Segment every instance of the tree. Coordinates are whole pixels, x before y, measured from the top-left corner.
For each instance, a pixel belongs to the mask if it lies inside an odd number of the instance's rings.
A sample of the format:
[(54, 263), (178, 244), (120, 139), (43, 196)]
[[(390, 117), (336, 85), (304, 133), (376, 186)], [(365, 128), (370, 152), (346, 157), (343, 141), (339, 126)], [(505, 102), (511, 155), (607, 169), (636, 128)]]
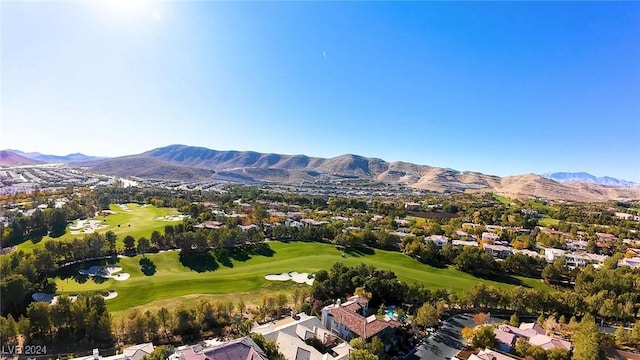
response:
[(254, 333), (250, 335), (252, 340), (261, 348), (263, 349), (268, 359), (279, 360), (285, 360), (284, 355), (280, 353), (277, 343), (273, 340), (269, 339), (265, 339), (263, 335), (258, 333)]
[(288, 302), (288, 298), (286, 294), (284, 293), (279, 293), (276, 295), (275, 302), (278, 309), (278, 313), (281, 314)]
[(435, 307), (429, 303), (424, 303), (422, 307), (418, 309), (417, 314), (415, 319), (415, 323), (420, 326), (427, 327), (433, 327), (438, 325), (439, 321), (438, 315)]
[(127, 235), (123, 240), (125, 248), (125, 250), (130, 251), (134, 249), (135, 245), (135, 239), (133, 236), (129, 235)]
[(494, 347), (496, 342), (494, 330), (494, 326), (486, 325), (484, 326), (480, 326), (474, 329), (469, 328), (465, 327), (461, 330), (461, 334), (463, 338), (469, 342), (473, 347), (480, 348), (489, 348)]
[(578, 330), (574, 336), (574, 345), (573, 360), (596, 360), (600, 358), (599, 331), (594, 319), (588, 312), (583, 318), (578, 329)]
[(155, 230), (154, 230), (151, 235), (150, 240), (151, 244), (156, 247), (159, 248), (161, 247), (163, 241), (162, 236), (159, 231)]
[(637, 320), (632, 328), (631, 333), (631, 340), (634, 344), (639, 345), (640, 345), (640, 320)]
[(146, 237), (142, 237), (138, 239), (137, 253), (138, 252), (139, 254), (143, 254), (143, 257), (146, 257), (145, 254), (147, 251), (149, 247), (150, 242), (149, 241)]
[(105, 239), (109, 247), (109, 250), (111, 254), (115, 253), (116, 249), (116, 245), (117, 235), (112, 231), (110, 230), (105, 233)]
[(8, 342), (8, 343), (12, 344), (17, 340), (18, 332), (18, 328), (13, 316), (9, 315), (6, 317), (0, 317), (0, 333), (2, 334), (3, 340)]
[(527, 339), (521, 337), (516, 340), (514, 347), (516, 354), (522, 357), (525, 357), (529, 352), (530, 345)]
[(520, 325), (520, 321), (518, 316), (517, 313), (515, 313), (510, 317), (509, 324), (512, 326), (517, 327)]
[(492, 256), (480, 248), (472, 247), (465, 247), (459, 255), (454, 260), (455, 265), (459, 270), (470, 273), (484, 275), (491, 274), (496, 269), (497, 265)]
[(559, 348), (554, 348), (547, 351), (547, 360), (571, 360), (571, 356), (569, 352), (565, 349)]
[(58, 237), (64, 234), (66, 230), (67, 222), (67, 215), (65, 210), (60, 208), (55, 208), (53, 209), (46, 209), (51, 211), (45, 212), (45, 216), (47, 216), (50, 230), (51, 237)]
[(491, 348), (495, 346), (496, 342), (494, 330), (494, 326), (480, 326), (476, 331), (476, 333), (473, 339), (472, 343), (474, 347), (485, 348)]
[(489, 317), (486, 313), (482, 313), (482, 312), (473, 315), (473, 322), (477, 325), (481, 325), (486, 324)]
[(358, 350), (366, 349), (367, 345), (365, 340), (364, 339), (360, 337), (356, 337), (351, 340), (349, 344), (353, 349)]
[(373, 337), (367, 346), (368, 351), (379, 358), (381, 358), (383, 354), (384, 350), (384, 345), (382, 341), (379, 337)]
[(169, 345), (156, 346), (152, 353), (147, 356), (144, 357), (145, 360), (165, 360), (169, 358), (174, 352), (174, 350), (173, 346)]
[(166, 341), (170, 338), (168, 333), (170, 325), (171, 319), (171, 315), (169, 311), (164, 307), (162, 307), (158, 312), (158, 319), (164, 331)]
[(51, 317), (50, 304), (43, 302), (34, 302), (27, 308), (27, 315), (30, 321), (31, 325), (31, 333), (36, 334), (44, 338), (48, 338), (50, 336), (53, 329), (53, 325)]
[(366, 350), (362, 349), (363, 350), (354, 350), (350, 352), (349, 356), (349, 360), (378, 360), (378, 357), (375, 355)]
[(20, 314), (25, 308), (27, 301), (27, 296), (31, 290), (31, 284), (25, 276), (20, 274), (13, 274), (5, 277), (4, 274), (0, 281), (0, 294), (3, 294), (0, 298), (0, 309), (3, 314), (12, 313), (15, 315)]
[(627, 331), (622, 327), (619, 327), (614, 331), (614, 335), (615, 341), (618, 346), (622, 346), (630, 342), (631, 338), (630, 333)]

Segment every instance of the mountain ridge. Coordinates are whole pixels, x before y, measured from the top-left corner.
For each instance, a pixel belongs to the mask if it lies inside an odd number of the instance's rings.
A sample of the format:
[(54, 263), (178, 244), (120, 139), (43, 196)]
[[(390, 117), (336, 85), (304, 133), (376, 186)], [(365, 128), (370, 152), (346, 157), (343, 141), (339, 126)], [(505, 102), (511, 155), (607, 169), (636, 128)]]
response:
[[(210, 180), (235, 178), (240, 182), (270, 182), (292, 184), (307, 182), (319, 182), (346, 179), (358, 179), (391, 184), (399, 184), (441, 193), (492, 192), (518, 198), (541, 198), (586, 201), (596, 201), (640, 199), (640, 189), (618, 189), (594, 184), (590, 186), (580, 183), (560, 183), (533, 173), (503, 177), (472, 171), (463, 171), (399, 161), (387, 162), (382, 159), (351, 154), (345, 154), (330, 158), (313, 157), (301, 154), (288, 155), (250, 151), (223, 151), (184, 145), (169, 145), (126, 157), (87, 162), (86, 165), (97, 171), (114, 171), (119, 167), (110, 165), (125, 158), (123, 165), (135, 158), (138, 165), (133, 168), (136, 174), (151, 177), (162, 174), (154, 173), (152, 168), (160, 166), (163, 170), (173, 166), (181, 167), (173, 172), (172, 179), (187, 168), (197, 171), (192, 178), (209, 174), (200, 180)], [(153, 165), (143, 172), (145, 158)], [(128, 171), (119, 171), (118, 175), (124, 176)], [(206, 173), (207, 170), (215, 173)]]
[(139, 154), (110, 158), (74, 162), (74, 165), (86, 167), (98, 172), (125, 177), (129, 176), (154, 179), (202, 181), (223, 181), (245, 183), (271, 183), (300, 184), (306, 182), (326, 182), (356, 179), (389, 184), (396, 184), (441, 193), (466, 193), (489, 192), (516, 198), (539, 198), (584, 201), (631, 200), (640, 199), (640, 187), (604, 185), (593, 182), (561, 182), (531, 173), (502, 177), (471, 171), (465, 171), (399, 161), (388, 162), (378, 158), (349, 154), (345, 154), (329, 158), (314, 157), (301, 154), (289, 155), (251, 151), (222, 151), (186, 145), (176, 144), (149, 150)]
[(544, 177), (561, 183), (580, 182), (593, 183), (608, 186), (615, 186), (630, 187), (640, 184), (630, 181), (607, 176), (598, 177), (586, 172), (556, 172), (552, 173), (539, 174)]
[(86, 155), (81, 153), (73, 153), (61, 156), (57, 155), (44, 154), (39, 152), (23, 152), (19, 150), (11, 149), (7, 149), (3, 151), (8, 151), (23, 157), (47, 163), (66, 163), (64, 164), (96, 160), (105, 159), (104, 157), (99, 157)]

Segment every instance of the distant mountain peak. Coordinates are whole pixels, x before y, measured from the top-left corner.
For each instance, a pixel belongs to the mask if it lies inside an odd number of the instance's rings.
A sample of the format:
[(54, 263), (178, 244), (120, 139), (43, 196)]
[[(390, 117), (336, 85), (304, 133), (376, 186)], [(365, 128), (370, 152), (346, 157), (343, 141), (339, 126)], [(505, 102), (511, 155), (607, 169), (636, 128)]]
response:
[(591, 183), (608, 186), (627, 187), (636, 185), (636, 183), (629, 181), (607, 176), (597, 177), (586, 172), (556, 172), (554, 173), (547, 173), (540, 175), (546, 178), (563, 183), (580, 182)]
[(75, 163), (96, 160), (104, 159), (104, 157), (100, 157), (90, 156), (80, 153), (74, 153), (62, 156), (56, 155), (43, 154), (39, 152), (23, 152), (19, 150), (4, 150), (14, 154), (43, 163)]

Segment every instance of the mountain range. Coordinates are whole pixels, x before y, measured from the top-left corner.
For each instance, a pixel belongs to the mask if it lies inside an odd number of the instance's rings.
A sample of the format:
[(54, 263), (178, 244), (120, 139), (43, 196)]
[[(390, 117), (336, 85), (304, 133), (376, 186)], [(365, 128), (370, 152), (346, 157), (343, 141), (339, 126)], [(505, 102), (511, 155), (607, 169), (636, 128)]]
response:
[(38, 152), (30, 152), (28, 153), (17, 150), (4, 150), (15, 154), (27, 158), (45, 163), (66, 163), (64, 164), (83, 162), (95, 160), (104, 159), (103, 157), (88, 156), (80, 153), (76, 153), (70, 154), (64, 156), (52, 155), (43, 154)]
[[(474, 172), (400, 162), (387, 162), (381, 159), (348, 154), (330, 158), (311, 157), (304, 155), (287, 155), (246, 151), (219, 151), (206, 148), (181, 145), (171, 145), (139, 154), (113, 158), (99, 159), (79, 154), (87, 160), (61, 161), (56, 158), (56, 162), (65, 162), (89, 168), (96, 172), (128, 177), (180, 180), (221, 181), (248, 183), (271, 182), (293, 184), (305, 182), (323, 182), (339, 179), (358, 179), (391, 184), (399, 184), (441, 193), (480, 192), (492, 192), (515, 198), (533, 197), (582, 201), (596, 201), (640, 199), (640, 186), (612, 178), (605, 184), (587, 180), (578, 180), (578, 176), (551, 174), (544, 176), (530, 174), (502, 177)], [(41, 161), (46, 155), (35, 153), (34, 160)], [(15, 153), (16, 156), (27, 157), (32, 153)], [(577, 181), (562, 182), (570, 178)]]
[(558, 172), (554, 173), (550, 173), (542, 174), (543, 177), (554, 180), (561, 183), (580, 182), (591, 183), (609, 186), (620, 187), (631, 187), (639, 184), (630, 181), (618, 179), (611, 177), (606, 176), (602, 177), (597, 177), (588, 173), (584, 172)]

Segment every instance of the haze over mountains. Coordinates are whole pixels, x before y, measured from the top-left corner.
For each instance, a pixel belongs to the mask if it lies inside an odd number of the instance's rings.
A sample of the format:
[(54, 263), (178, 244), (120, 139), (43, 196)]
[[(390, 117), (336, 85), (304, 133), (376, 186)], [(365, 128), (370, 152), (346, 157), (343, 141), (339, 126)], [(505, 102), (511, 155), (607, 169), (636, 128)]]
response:
[(585, 173), (556, 173), (543, 176), (531, 174), (501, 177), (469, 171), (463, 171), (397, 161), (389, 162), (380, 159), (347, 154), (331, 158), (323, 158), (298, 155), (267, 154), (250, 151), (219, 151), (205, 148), (182, 145), (171, 145), (135, 155), (104, 159), (99, 159), (80, 154), (72, 154), (65, 157), (50, 156), (37, 153), (21, 153), (5, 151), (21, 158), (34, 157), (33, 161), (63, 162), (90, 168), (97, 172), (125, 177), (132, 177), (179, 180), (224, 181), (246, 183), (271, 182), (293, 184), (304, 182), (325, 182), (343, 179), (357, 179), (402, 185), (443, 193), (476, 192), (492, 192), (518, 198), (535, 197), (584, 201), (595, 201), (640, 199), (640, 185), (612, 178), (597, 178)]
[(633, 186), (638, 184), (630, 181), (618, 179), (611, 177), (606, 176), (602, 177), (597, 177), (588, 173), (584, 172), (557, 172), (555, 173), (550, 173), (542, 174), (542, 176), (556, 181), (564, 183), (571, 182), (580, 182), (591, 183), (610, 186), (628, 187)]
[(76, 153), (70, 154), (64, 156), (52, 155), (43, 154), (38, 152), (32, 152), (28, 153), (17, 150), (8, 149), (8, 151), (21, 156), (35, 160), (48, 163), (73, 163), (89, 161), (94, 160), (105, 159), (101, 157), (89, 156), (80, 153)]

